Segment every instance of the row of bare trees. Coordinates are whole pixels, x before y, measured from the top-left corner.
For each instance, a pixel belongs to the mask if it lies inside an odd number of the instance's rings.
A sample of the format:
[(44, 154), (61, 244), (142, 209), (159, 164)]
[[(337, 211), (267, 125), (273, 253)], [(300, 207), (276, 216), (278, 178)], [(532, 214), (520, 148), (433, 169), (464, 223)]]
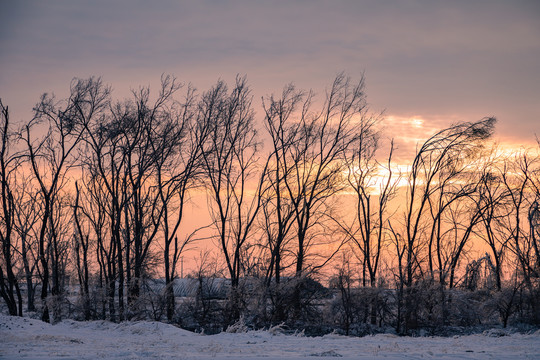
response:
[[(23, 315), (23, 304), (47, 321), (59, 320), (75, 285), (83, 319), (102, 318), (118, 321), (139, 317), (150, 306), (146, 295), (149, 280), (163, 278), (162, 303), (169, 322), (177, 318), (178, 305), (174, 290), (180, 258), (189, 247), (213, 241), (225, 276), (230, 282), (227, 324), (234, 323), (250, 309), (245, 291), (246, 279), (259, 279), (261, 290), (257, 298), (269, 323), (294, 322), (306, 312), (307, 280), (338, 269), (332, 282), (337, 289), (348, 330), (354, 319), (354, 293), (362, 287), (372, 291), (364, 310), (364, 319), (371, 324), (392, 323), (400, 333), (418, 327), (425, 311), (418, 298), (426, 286), (435, 289), (440, 323), (452, 323), (453, 288), (499, 292), (514, 289), (499, 310), (506, 323), (516, 305), (515, 295), (524, 291), (529, 295), (519, 308), (540, 323), (539, 282), (540, 260), (540, 159), (537, 149), (501, 153), (489, 140), (494, 130), (495, 118), (457, 124), (438, 132), (419, 145), (407, 170), (396, 165), (393, 140), (387, 147), (379, 129), (383, 118), (368, 111), (362, 78), (357, 83), (340, 73), (321, 99), (288, 84), (280, 95), (263, 98), (258, 120), (246, 78), (238, 77), (230, 90), (223, 80), (201, 93), (169, 76), (162, 77), (158, 94), (151, 94), (149, 88), (134, 90), (130, 99), (114, 101), (110, 89), (98, 78), (74, 79), (66, 100), (43, 94), (31, 120), (12, 124), (7, 106), (1, 103), (1, 224), (0, 293), (11, 315)], [(192, 196), (206, 195), (210, 224), (186, 224), (185, 211)], [(381, 303), (392, 303), (391, 320), (381, 312)], [(384, 297), (379, 289), (389, 289), (393, 300)]]

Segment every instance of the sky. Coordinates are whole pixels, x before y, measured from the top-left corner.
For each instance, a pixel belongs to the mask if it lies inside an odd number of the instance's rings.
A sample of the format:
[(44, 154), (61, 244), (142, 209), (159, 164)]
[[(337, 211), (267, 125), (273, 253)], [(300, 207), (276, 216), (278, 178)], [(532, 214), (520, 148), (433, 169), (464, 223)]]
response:
[[(536, 133), (540, 138), (540, 0), (457, 0), (449, 1), (427, 0), (283, 0), (202, 0), (194, 1), (98, 0), (90, 1), (68, 0), (0, 0), (0, 100), (9, 107), (12, 122), (28, 121), (32, 116), (32, 108), (44, 92), (54, 93), (60, 98), (67, 97), (71, 80), (76, 77), (102, 76), (104, 82), (111, 85), (116, 100), (130, 96), (130, 90), (147, 85), (156, 91), (162, 74), (171, 74), (204, 92), (220, 78), (232, 84), (237, 74), (246, 75), (253, 91), (255, 109), (260, 109), (260, 97), (280, 93), (285, 85), (292, 82), (301, 89), (313, 89), (321, 99), (335, 76), (342, 71), (356, 80), (365, 75), (367, 100), (373, 113), (384, 112), (383, 133), (386, 138), (396, 138), (394, 157), (408, 163), (417, 144), (437, 130), (460, 121), (474, 121), (494, 115), (498, 120), (495, 138), (507, 147), (534, 146)], [(195, 199), (186, 216), (194, 223), (206, 216), (204, 201)]]
[(178, 1), (74, 1), (59, 0), (37, 1), (0, 1), (0, 99), (10, 107), (12, 121), (26, 120), (31, 114), (31, 109), (43, 92), (53, 92), (59, 96), (66, 96), (73, 77), (101, 76), (114, 90), (113, 95), (118, 98), (129, 96), (129, 90), (146, 84), (156, 89), (161, 74), (172, 74), (204, 91), (220, 78), (231, 83), (237, 74), (246, 75), (253, 90), (255, 107), (260, 107), (260, 97), (278, 92), (290, 82), (303, 89), (314, 89), (321, 97), (337, 73), (343, 71), (355, 80), (365, 74), (367, 99), (371, 109), (376, 112), (383, 111), (387, 117), (385, 132), (389, 138), (409, 133), (420, 134), (460, 121), (474, 121), (490, 115), (498, 118), (497, 138), (517, 144), (533, 143), (535, 134), (540, 134), (540, 2), (520, 0), (506, 1), (432, 1), (341, 1), (294, 0), (288, 1), (228, 0)]

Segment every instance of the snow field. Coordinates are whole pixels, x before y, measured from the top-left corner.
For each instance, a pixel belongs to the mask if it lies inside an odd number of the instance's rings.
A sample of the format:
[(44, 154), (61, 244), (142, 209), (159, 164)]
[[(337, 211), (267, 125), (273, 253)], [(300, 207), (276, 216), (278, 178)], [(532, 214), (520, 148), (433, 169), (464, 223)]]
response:
[(168, 324), (150, 321), (114, 323), (103, 321), (80, 322), (68, 320), (52, 325), (33, 319), (0, 315), (0, 359), (261, 359), (290, 359), (328, 357), (339, 357), (345, 359), (430, 359), (540, 359), (540, 330), (530, 334), (510, 334), (503, 331), (487, 331), (483, 334), (449, 337), (403, 337), (387, 334), (357, 338), (331, 334), (320, 337), (307, 337), (281, 334), (277, 331), (252, 331), (244, 333), (223, 333), (215, 335), (203, 335), (189, 332)]

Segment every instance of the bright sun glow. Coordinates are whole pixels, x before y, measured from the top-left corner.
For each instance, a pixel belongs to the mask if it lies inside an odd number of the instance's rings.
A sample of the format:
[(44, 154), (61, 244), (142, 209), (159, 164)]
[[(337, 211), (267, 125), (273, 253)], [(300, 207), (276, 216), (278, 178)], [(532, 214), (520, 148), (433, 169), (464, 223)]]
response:
[[(390, 173), (386, 167), (379, 165), (376, 171), (367, 183), (367, 187), (372, 195), (376, 196), (380, 195), (387, 184)], [(408, 185), (407, 177), (406, 176), (410, 171), (410, 165), (392, 165), (392, 172), (390, 182), (390, 187), (400, 188), (404, 187)], [(356, 167), (351, 171), (358, 173), (360, 172), (360, 168)], [(349, 194), (354, 194), (354, 191), (348, 191)], [(346, 170), (346, 177), (350, 170)]]
[(423, 126), (424, 120), (419, 118), (412, 118), (410, 121), (412, 125), (416, 128), (421, 128)]

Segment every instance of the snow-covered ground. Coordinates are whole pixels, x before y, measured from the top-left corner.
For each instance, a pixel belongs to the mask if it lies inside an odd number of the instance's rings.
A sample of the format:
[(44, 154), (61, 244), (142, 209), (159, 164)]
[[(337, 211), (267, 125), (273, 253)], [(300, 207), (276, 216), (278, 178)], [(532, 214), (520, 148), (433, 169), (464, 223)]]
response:
[(55, 325), (46, 324), (38, 320), (0, 315), (0, 359), (154, 359), (289, 359), (317, 357), (341, 357), (345, 359), (372, 358), (401, 359), (517, 359), (540, 359), (540, 331), (530, 334), (507, 334), (501, 331), (488, 331), (483, 334), (445, 338), (439, 337), (400, 337), (392, 335), (379, 335), (360, 338), (331, 335), (315, 338), (282, 334), (278, 331), (253, 331), (245, 333), (224, 333), (209, 336), (192, 333), (167, 324), (156, 322), (128, 322), (117, 324), (103, 321), (81, 322), (67, 320)]

